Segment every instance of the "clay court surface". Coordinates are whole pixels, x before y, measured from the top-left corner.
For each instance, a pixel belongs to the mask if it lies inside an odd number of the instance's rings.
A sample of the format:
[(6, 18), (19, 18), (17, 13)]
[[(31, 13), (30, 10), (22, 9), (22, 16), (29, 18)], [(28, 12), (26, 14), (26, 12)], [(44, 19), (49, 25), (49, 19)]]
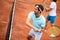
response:
[[(34, 9), (34, 5), (37, 3), (38, 3), (42, 4), (42, 0), (17, 0), (16, 3), (15, 7), (14, 18), (13, 22), (12, 26), (13, 24), (12, 33), (11, 40), (27, 40), (28, 33), (30, 29), (31, 28), (27, 26), (25, 22), (26, 22), (26, 20), (28, 13)], [(14, 0), (0, 0), (0, 40), (5, 40), (6, 33), (7, 29), (8, 26), (9, 18), (10, 13), (13, 1)], [(60, 29), (60, 0), (57, 0), (57, 15), (55, 23), (55, 25), (58, 25)], [(60, 36), (54, 38), (48, 37), (50, 36), (46, 33), (48, 32), (44, 32), (43, 36), (42, 36), (41, 40), (60, 40)], [(45, 17), (46, 19), (46, 17), (48, 14), (48, 13), (44, 11), (43, 14)], [(47, 0), (47, 3), (45, 4), (49, 5), (50, 4), (50, 0)], [(48, 27), (46, 27), (47, 30), (50, 26), (50, 23), (48, 21)], [(33, 38), (31, 39), (33, 40)]]

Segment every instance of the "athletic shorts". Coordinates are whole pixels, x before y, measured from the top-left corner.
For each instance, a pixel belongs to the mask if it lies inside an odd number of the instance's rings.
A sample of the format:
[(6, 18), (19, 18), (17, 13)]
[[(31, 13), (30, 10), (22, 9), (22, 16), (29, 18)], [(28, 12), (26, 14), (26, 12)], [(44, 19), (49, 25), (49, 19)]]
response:
[(49, 20), (51, 24), (53, 24), (56, 18), (56, 16), (50, 16), (48, 15), (46, 19), (47, 20)]
[(35, 32), (32, 28), (29, 33), (29, 35), (35, 38), (35, 40), (40, 40), (42, 36), (43, 33), (41, 32)]

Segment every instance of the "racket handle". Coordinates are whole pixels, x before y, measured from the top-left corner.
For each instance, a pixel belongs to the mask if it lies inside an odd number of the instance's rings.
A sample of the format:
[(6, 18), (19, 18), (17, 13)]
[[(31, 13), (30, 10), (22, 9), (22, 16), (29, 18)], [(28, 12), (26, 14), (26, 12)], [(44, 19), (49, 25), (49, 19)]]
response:
[(43, 32), (46, 32), (46, 29), (42, 29)]
[(47, 30), (44, 30), (45, 33)]

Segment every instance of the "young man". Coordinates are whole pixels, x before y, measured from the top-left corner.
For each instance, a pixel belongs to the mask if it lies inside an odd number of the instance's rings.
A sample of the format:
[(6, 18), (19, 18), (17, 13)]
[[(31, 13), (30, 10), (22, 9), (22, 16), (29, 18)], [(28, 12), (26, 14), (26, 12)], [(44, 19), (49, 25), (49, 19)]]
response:
[(46, 19), (46, 25), (47, 27), (47, 22), (50, 21), (52, 27), (53, 25), (54, 27), (54, 23), (56, 18), (56, 1), (58, 0), (51, 0), (50, 8), (48, 8), (45, 6), (46, 11), (48, 12), (49, 10), (49, 13)]
[[(42, 13), (44, 9), (42, 5), (36, 4), (35, 6), (35, 10), (29, 13), (28, 17), (27, 18), (26, 24), (31, 27), (31, 29), (28, 36), (28, 40), (30, 40), (33, 36), (35, 39), (36, 40), (40, 40), (40, 39), (42, 35), (42, 29), (45, 29), (45, 23), (46, 21), (43, 15), (42, 14)], [(30, 22), (31, 20), (32, 22), (33, 23)]]

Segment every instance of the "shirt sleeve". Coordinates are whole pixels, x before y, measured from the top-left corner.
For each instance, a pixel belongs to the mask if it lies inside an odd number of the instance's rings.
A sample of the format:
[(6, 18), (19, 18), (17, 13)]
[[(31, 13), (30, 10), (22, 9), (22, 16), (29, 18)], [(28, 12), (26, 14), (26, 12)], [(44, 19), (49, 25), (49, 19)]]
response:
[(32, 18), (33, 14), (33, 12), (31, 12), (28, 14), (28, 18)]
[(42, 17), (41, 26), (44, 27), (45, 27), (46, 23), (46, 21), (44, 17)]
[(55, 4), (53, 3), (51, 3), (50, 8), (55, 8)]

